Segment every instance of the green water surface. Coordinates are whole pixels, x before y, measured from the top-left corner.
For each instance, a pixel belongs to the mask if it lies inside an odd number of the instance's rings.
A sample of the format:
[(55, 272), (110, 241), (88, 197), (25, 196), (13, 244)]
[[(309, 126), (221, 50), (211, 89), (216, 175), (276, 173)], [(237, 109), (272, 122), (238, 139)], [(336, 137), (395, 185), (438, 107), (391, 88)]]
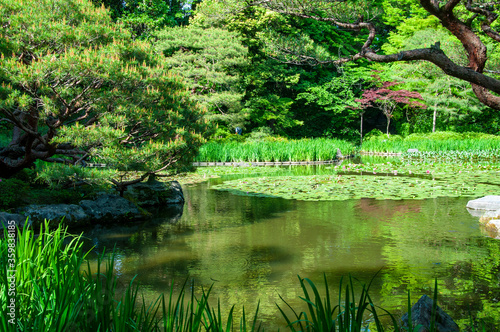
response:
[[(159, 212), (155, 220), (143, 225), (95, 229), (87, 234), (98, 253), (105, 247), (115, 247), (118, 254), (115, 267), (124, 285), (136, 275), (146, 299), (153, 300), (161, 293), (168, 293), (172, 282), (181, 285), (187, 276), (194, 280), (196, 292), (213, 285), (212, 300), (220, 299), (222, 306), (228, 309), (234, 304), (239, 314), (244, 304), (247, 313), (254, 311), (260, 299), (260, 317), (266, 330), (277, 330), (286, 326), (275, 304), (283, 305), (281, 297), (298, 309), (304, 307), (297, 275), (311, 279), (320, 287), (325, 274), (330, 285), (333, 299), (338, 298), (338, 287), (341, 277), (351, 275), (367, 283), (377, 273), (370, 292), (375, 304), (399, 316), (406, 308), (408, 289), (414, 302), (423, 294), (432, 295), (435, 277), (439, 282), (439, 303), (463, 329), (469, 323), (469, 314), (485, 320), (490, 328), (500, 328), (500, 240), (487, 237), (479, 225), (478, 218), (470, 215), (465, 207), (470, 197), (441, 197), (425, 199), (381, 200), (370, 198), (318, 201), (252, 196), (214, 189), (228, 180), (236, 180), (245, 177), (244, 173), (183, 187), (186, 200), (181, 218), (172, 219), (170, 211)], [(328, 174), (328, 169), (317, 167), (295, 167), (292, 171), (266, 172), (266, 177), (283, 176), (290, 172), (307, 176)], [(257, 179), (259, 174), (251, 174), (252, 179)]]

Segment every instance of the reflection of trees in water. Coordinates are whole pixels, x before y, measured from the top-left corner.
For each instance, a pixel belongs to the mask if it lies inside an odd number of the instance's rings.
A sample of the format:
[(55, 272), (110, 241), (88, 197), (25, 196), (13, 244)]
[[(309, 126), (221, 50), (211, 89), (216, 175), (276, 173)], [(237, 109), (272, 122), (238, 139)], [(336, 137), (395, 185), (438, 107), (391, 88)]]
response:
[(185, 216), (184, 221), (202, 228), (205, 227), (226, 227), (230, 225), (236, 226), (268, 219), (275, 214), (287, 211), (294, 209), (295, 202), (278, 198), (274, 199), (268, 199), (257, 197), (239, 196), (220, 191), (207, 189), (207, 184), (186, 188), (186, 199)]
[(196, 291), (214, 284), (213, 293), (215, 299), (220, 298), (222, 305), (237, 304), (239, 313), (244, 303), (247, 314), (253, 310), (260, 298), (262, 318), (271, 320), (277, 313), (275, 303), (281, 303), (279, 295), (298, 305), (300, 293), (297, 274), (314, 280), (320, 288), (325, 272), (335, 298), (341, 276), (351, 274), (366, 283), (382, 268), (372, 287), (372, 295), (376, 304), (391, 311), (397, 309), (405, 310), (407, 290), (411, 288), (413, 303), (423, 294), (432, 294), (434, 278), (439, 278), (439, 304), (455, 318), (469, 317), (469, 304), (473, 314), (480, 309), (482, 315), (500, 327), (498, 312), (500, 260), (500, 241), (481, 237), (475, 218), (470, 216), (465, 208), (466, 199), (447, 198), (405, 201), (379, 201), (370, 199), (320, 202), (308, 202), (269, 198), (235, 196), (225, 192), (212, 191), (205, 185), (185, 188), (186, 202), (182, 218), (173, 224), (159, 216), (149, 224), (122, 228), (122, 232), (108, 233), (107, 244), (117, 242), (121, 254), (121, 272), (127, 279), (139, 274), (138, 279), (153, 294), (168, 292), (171, 280), (182, 281), (188, 276), (196, 281)]
[(471, 228), (471, 223), (463, 222), (472, 218), (465, 209), (456, 208), (465, 204), (466, 200), (453, 198), (442, 198), (417, 202), (421, 208), (410, 208), (404, 213), (388, 212), (393, 207), (398, 209), (400, 202), (382, 204), (376, 209), (369, 208), (370, 213), (374, 214), (378, 211), (385, 220), (381, 225), (381, 230), (387, 239), (382, 253), (387, 261), (387, 268), (382, 271), (383, 286), (381, 288), (381, 300), (380, 305), (384, 308), (401, 308), (407, 296), (407, 291), (411, 290), (413, 303), (423, 294), (432, 295), (434, 278), (438, 278), (439, 304), (463, 326), (469, 322), (469, 313), (475, 314), (480, 311), (480, 316), (488, 318), (489, 324), (487, 330), (493, 330), (500, 325), (499, 306), (494, 304), (500, 300), (500, 243), (481, 236), (477, 228)]

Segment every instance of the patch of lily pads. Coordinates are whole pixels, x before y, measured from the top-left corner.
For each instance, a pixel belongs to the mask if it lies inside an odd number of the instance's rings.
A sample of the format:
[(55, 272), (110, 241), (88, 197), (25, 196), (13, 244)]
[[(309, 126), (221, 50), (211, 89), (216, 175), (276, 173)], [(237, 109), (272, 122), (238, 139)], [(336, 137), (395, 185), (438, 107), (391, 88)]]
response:
[(221, 190), (230, 191), (236, 194), (244, 195), (280, 197), (288, 199), (309, 200), (341, 200), (367, 198), (382, 199), (422, 199), (438, 197), (475, 197), (500, 194), (500, 166), (490, 164), (436, 164), (414, 163), (389, 163), (382, 164), (348, 164), (330, 167), (331, 174), (300, 176), (266, 176), (226, 181), (211, 188)]

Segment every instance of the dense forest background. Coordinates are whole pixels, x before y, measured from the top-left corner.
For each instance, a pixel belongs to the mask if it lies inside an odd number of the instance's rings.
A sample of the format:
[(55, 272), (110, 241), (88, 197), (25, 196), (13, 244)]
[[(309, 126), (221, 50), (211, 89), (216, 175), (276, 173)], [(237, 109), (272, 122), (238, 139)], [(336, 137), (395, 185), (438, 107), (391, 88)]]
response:
[[(128, 2), (95, 0), (95, 4), (110, 8), (114, 21), (123, 23), (133, 31), (135, 38), (147, 40), (166, 57), (170, 69), (184, 77), (194, 98), (208, 109), (207, 118), (218, 127), (211, 138), (233, 137), (236, 127), (242, 128), (244, 133), (256, 138), (268, 135), (278, 135), (290, 138), (315, 137), (335, 137), (358, 142), (362, 129), (365, 134), (376, 128), (384, 133), (389, 119), (389, 133), (403, 135), (436, 131), (473, 131), (497, 134), (500, 129), (499, 112), (479, 102), (469, 83), (447, 75), (432, 63), (421, 61), (385, 63), (374, 63), (364, 59), (340, 64), (330, 60), (355, 54), (365, 40), (368, 31), (350, 31), (331, 23), (283, 14), (259, 6), (247, 6), (233, 12), (224, 11), (220, 1), (207, 0), (182, 2), (157, 0)], [(461, 43), (415, 0), (396, 1), (378, 0), (369, 2), (373, 22), (377, 28), (377, 35), (372, 49), (388, 54), (410, 49), (427, 48), (438, 43), (450, 59), (463, 65), (468, 59)], [(405, 102), (393, 101), (389, 108), (381, 103), (362, 103), (367, 96), (366, 92), (382, 88), (385, 84), (411, 98)], [(498, 43), (483, 37), (488, 53), (487, 72), (494, 76), (499, 74), (500, 54)]]
[[(46, 178), (93, 179), (107, 179), (120, 189), (166, 170), (178, 171), (189, 164), (206, 141), (278, 140), (321, 137), (339, 139), (358, 144), (368, 135), (397, 139), (412, 134), (444, 131), (498, 134), (500, 129), (500, 36), (497, 19), (500, 3), (485, 1), (378, 0), (374, 1), (266, 0), (251, 2), (240, 0), (165, 1), (161, 0), (122, 1), (118, 0), (26, 1), (0, 0), (0, 85), (0, 174), (7, 179), (28, 168), (47, 168), (54, 173)], [(108, 165), (107, 173), (88, 170), (87, 164)], [(125, 180), (122, 172), (135, 171), (135, 179)]]

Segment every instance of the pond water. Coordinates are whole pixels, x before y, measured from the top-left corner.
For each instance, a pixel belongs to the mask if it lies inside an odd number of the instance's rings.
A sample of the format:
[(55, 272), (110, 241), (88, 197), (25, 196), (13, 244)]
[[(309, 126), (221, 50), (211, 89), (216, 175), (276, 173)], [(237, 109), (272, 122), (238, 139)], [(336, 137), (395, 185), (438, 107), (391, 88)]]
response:
[[(469, 323), (469, 313), (484, 319), (493, 327), (500, 328), (500, 241), (485, 236), (476, 217), (471, 216), (465, 208), (468, 198), (440, 198), (420, 200), (386, 200), (364, 199), (341, 201), (306, 201), (239, 195), (210, 188), (226, 179), (222, 178), (199, 184), (183, 186), (186, 202), (181, 216), (173, 217), (174, 211), (159, 211), (154, 220), (142, 225), (94, 229), (86, 234), (98, 252), (116, 246), (117, 257), (115, 268), (123, 285), (135, 276), (148, 300), (155, 300), (160, 293), (168, 293), (172, 282), (181, 285), (187, 277), (194, 280), (196, 292), (213, 286), (211, 296), (213, 300), (220, 299), (222, 306), (228, 308), (236, 304), (235, 312), (240, 313), (243, 305), (247, 314), (252, 313), (260, 300), (259, 316), (266, 330), (276, 330), (286, 325), (276, 305), (283, 306), (283, 298), (293, 307), (301, 310), (305, 307), (299, 298), (302, 294), (297, 276), (310, 279), (321, 287), (324, 275), (331, 287), (332, 298), (337, 299), (340, 280), (350, 274), (366, 284), (374, 277), (370, 292), (375, 304), (399, 316), (406, 310), (408, 289), (414, 304), (423, 293), (432, 296), (435, 277), (438, 281), (439, 303), (463, 328)], [(284, 173), (313, 174), (329, 170), (321, 167), (302, 167), (282, 169)]]

